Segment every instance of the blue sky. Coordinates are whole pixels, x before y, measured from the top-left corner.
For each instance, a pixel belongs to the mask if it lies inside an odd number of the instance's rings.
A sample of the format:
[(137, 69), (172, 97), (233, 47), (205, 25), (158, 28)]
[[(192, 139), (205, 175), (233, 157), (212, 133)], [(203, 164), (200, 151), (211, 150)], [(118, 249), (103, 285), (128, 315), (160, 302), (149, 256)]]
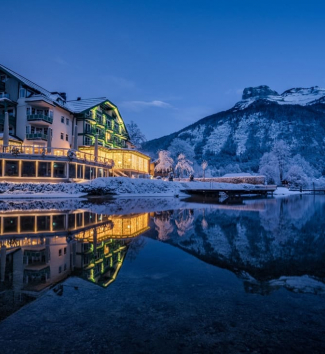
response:
[(24, 1), (10, 0), (1, 4), (2, 43), (0, 51), (0, 63), (12, 69), (51, 91), (65, 91), (70, 99), (106, 96), (118, 106), (126, 123), (134, 120), (149, 139), (156, 138), (176, 131), (206, 116), (232, 107), (241, 97), (244, 87), (266, 84), (280, 93), (292, 87), (325, 86), (324, 61), (325, 1), (214, 0), (114, 0), (63, 0), (34, 0)]

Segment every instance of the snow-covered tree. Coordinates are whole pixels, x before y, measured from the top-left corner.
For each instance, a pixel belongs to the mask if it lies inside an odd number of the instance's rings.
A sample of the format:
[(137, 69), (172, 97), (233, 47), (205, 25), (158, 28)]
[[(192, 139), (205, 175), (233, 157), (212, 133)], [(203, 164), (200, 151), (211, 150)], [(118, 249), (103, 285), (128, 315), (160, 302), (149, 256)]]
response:
[(145, 136), (141, 131), (137, 124), (135, 122), (131, 121), (130, 124), (126, 124), (127, 130), (129, 134), (131, 142), (137, 147), (140, 147), (142, 143), (146, 142), (147, 140)]
[(318, 177), (320, 177), (320, 172), (318, 171), (314, 168), (299, 154), (297, 154), (291, 159), (290, 164), (291, 166), (295, 165), (300, 166), (306, 175), (311, 178)]
[(183, 236), (193, 228), (193, 224), (194, 218), (192, 214), (189, 210), (183, 210), (181, 211), (180, 211), (176, 219), (175, 220), (175, 224), (177, 227), (177, 232), (180, 237), (182, 237)]
[(184, 172), (189, 175), (190, 174), (194, 173), (194, 170), (192, 166), (193, 164), (194, 163), (187, 159), (185, 155), (181, 153), (178, 157), (178, 161), (175, 167), (175, 169), (183, 178), (183, 174)]
[(155, 167), (155, 171), (158, 172), (164, 173), (171, 171), (174, 161), (170, 156), (170, 152), (166, 150), (160, 150), (158, 154), (159, 154), (159, 156), (157, 160), (155, 162), (157, 163)]
[(271, 152), (269, 153), (265, 153), (262, 157), (260, 161), (260, 164), (259, 171), (261, 174), (266, 176), (266, 179), (268, 183), (275, 184), (279, 184), (280, 182), (280, 178), (279, 165), (277, 157)]
[(203, 172), (203, 177), (205, 180), (205, 170), (207, 169), (208, 165), (207, 161), (204, 160), (201, 164), (201, 165)]
[(156, 226), (155, 229), (158, 233), (158, 237), (157, 238), (162, 241), (165, 241), (169, 239), (169, 234), (173, 232), (174, 228), (174, 227), (171, 222), (170, 217), (165, 213), (161, 214), (163, 215), (156, 215), (154, 218), (154, 222)]
[(184, 154), (189, 160), (194, 161), (195, 155), (193, 146), (192, 146), (187, 142), (181, 139), (177, 138), (172, 141), (172, 142), (168, 148), (168, 151), (170, 151), (171, 156), (175, 161), (180, 154)]
[(285, 173), (286, 173), (286, 169), (289, 165), (291, 155), (289, 146), (282, 140), (278, 140), (274, 145), (271, 152), (273, 153), (277, 160), (279, 169), (280, 181), (282, 181)]
[(300, 187), (304, 188), (308, 187), (308, 178), (304, 171), (302, 167), (297, 165), (292, 165), (287, 173), (286, 172), (285, 179), (291, 184), (289, 185), (297, 188)]

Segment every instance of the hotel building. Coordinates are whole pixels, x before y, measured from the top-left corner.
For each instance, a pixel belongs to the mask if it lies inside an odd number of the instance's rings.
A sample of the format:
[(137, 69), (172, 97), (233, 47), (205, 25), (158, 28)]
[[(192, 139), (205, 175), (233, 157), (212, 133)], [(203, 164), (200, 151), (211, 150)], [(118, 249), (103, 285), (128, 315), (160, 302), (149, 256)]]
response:
[(110, 176), (137, 176), (149, 173), (150, 158), (134, 149), (124, 122), (117, 107), (105, 97), (87, 99), (67, 100), (66, 93), (60, 92), (50, 92), (3, 65), (0, 66), (0, 180), (30, 179), (32, 177), (38, 180), (54, 179), (59, 180), (82, 180)]

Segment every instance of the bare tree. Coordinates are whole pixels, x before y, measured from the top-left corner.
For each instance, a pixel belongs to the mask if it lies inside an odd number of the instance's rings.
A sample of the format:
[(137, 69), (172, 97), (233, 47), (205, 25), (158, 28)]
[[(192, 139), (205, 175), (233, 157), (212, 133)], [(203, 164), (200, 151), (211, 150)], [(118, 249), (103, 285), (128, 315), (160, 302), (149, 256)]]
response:
[(128, 123), (126, 126), (130, 137), (131, 142), (137, 147), (140, 147), (142, 143), (146, 142), (147, 140), (145, 136), (141, 131), (137, 124), (133, 121), (131, 121), (129, 125)]
[(201, 165), (203, 172), (203, 178), (205, 181), (205, 170), (207, 169), (208, 165), (207, 161), (203, 160), (202, 164)]

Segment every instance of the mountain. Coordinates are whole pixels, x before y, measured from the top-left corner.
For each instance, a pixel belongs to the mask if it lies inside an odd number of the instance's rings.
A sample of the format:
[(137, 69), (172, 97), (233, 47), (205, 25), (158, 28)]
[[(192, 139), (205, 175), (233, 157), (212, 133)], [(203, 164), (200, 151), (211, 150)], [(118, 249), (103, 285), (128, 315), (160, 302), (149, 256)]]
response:
[(200, 164), (203, 160), (207, 160), (212, 175), (217, 175), (218, 171), (228, 165), (238, 165), (242, 172), (258, 172), (260, 159), (265, 152), (269, 152), (277, 141), (282, 140), (288, 145), (292, 156), (299, 154), (313, 167), (321, 173), (325, 171), (325, 89), (316, 86), (309, 88), (294, 88), (279, 94), (267, 86), (263, 86), (244, 88), (242, 100), (237, 103), (231, 109), (208, 116), (179, 131), (164, 137), (146, 142), (142, 146), (142, 150), (153, 157), (157, 157), (157, 151), (161, 149), (169, 149), (171, 145), (176, 145), (181, 141), (185, 142), (196, 163)]

